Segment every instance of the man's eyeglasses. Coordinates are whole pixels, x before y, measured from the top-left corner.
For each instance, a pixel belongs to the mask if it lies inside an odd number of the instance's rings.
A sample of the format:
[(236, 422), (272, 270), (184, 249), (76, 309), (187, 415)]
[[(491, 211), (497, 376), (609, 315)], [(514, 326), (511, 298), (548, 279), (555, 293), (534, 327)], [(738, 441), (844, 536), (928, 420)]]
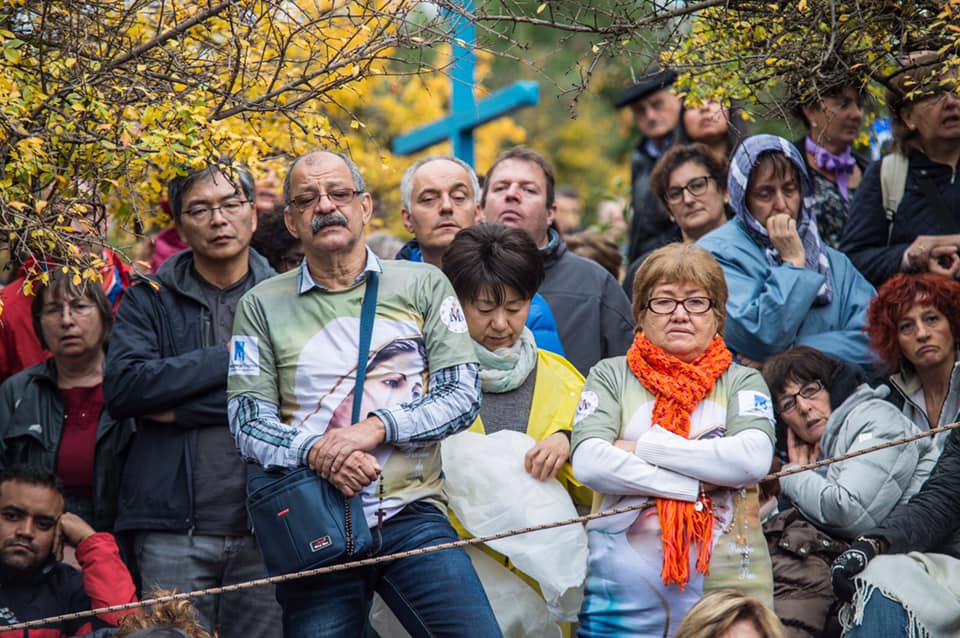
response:
[(677, 187), (670, 187), (665, 192), (665, 197), (668, 203), (675, 204), (681, 202), (683, 198), (684, 191), (688, 191), (692, 196), (696, 197), (702, 195), (707, 191), (710, 179), (714, 179), (710, 176), (701, 176), (689, 180), (685, 185)]
[(797, 407), (797, 397), (801, 397), (808, 400), (813, 398), (825, 388), (820, 380), (816, 380), (805, 385), (797, 392), (785, 395), (781, 399), (779, 403), (778, 410), (781, 415), (788, 414), (794, 411)]
[(214, 212), (219, 210), (225, 217), (235, 217), (244, 211), (246, 205), (251, 203), (252, 200), (229, 199), (216, 206), (198, 205), (183, 211), (183, 215), (188, 217), (197, 222), (203, 222), (208, 220), (212, 217)]
[(334, 206), (342, 206), (350, 204), (356, 196), (364, 192), (351, 189), (337, 189), (323, 193), (319, 192), (303, 194), (292, 199), (291, 203), (300, 213), (313, 208), (319, 202), (322, 197), (326, 196)]
[(689, 313), (697, 315), (706, 313), (712, 308), (713, 302), (710, 298), (704, 297), (691, 297), (681, 300), (663, 297), (661, 298), (652, 298), (646, 303), (646, 308), (655, 314), (662, 315), (668, 315), (673, 313), (679, 304)]

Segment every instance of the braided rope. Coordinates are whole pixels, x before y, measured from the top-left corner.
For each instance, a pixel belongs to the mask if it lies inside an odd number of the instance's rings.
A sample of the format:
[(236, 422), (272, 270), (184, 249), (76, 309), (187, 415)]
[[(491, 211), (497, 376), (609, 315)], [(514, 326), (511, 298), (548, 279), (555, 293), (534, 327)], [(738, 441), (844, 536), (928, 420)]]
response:
[[(33, 628), (69, 620), (82, 619), (104, 614), (141, 608), (156, 604), (220, 594), (358, 568), (450, 549), (485, 543), (510, 537), (600, 519), (646, 508), (649, 504), (644, 503), (621, 507), (568, 519), (477, 537), (360, 560), (282, 575), (189, 592), (178, 593), (144, 600), (138, 602), (58, 615), (1, 627), (2, 632)], [(889, 441), (860, 450), (801, 466), (791, 466), (781, 471), (764, 476), (759, 482), (770, 480), (819, 468), (835, 463), (940, 434), (960, 427), (959, 421), (900, 439)]]

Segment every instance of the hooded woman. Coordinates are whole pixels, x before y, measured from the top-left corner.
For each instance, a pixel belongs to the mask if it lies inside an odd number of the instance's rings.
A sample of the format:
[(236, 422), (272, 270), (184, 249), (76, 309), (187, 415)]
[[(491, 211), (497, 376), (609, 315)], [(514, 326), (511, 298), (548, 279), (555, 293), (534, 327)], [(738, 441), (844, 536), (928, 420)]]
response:
[(810, 196), (811, 187), (805, 163), (797, 149), (785, 139), (772, 135), (756, 135), (744, 141), (733, 156), (728, 176), (728, 191), (735, 218), (697, 242), (713, 254), (723, 269), (728, 286), (726, 342), (743, 363), (756, 365), (794, 345), (808, 345), (844, 361), (866, 366), (870, 364), (868, 341), (864, 332), (867, 305), (876, 292), (843, 254), (825, 245), (819, 237), (815, 215), (805, 200)]

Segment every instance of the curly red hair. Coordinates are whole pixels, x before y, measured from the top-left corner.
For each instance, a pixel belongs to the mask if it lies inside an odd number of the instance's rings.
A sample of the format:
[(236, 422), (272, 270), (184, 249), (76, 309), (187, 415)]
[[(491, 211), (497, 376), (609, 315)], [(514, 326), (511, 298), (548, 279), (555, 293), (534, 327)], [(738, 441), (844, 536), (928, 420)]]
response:
[(911, 366), (903, 357), (899, 346), (898, 333), (898, 322), (916, 304), (929, 304), (945, 315), (949, 322), (955, 339), (960, 336), (960, 283), (944, 276), (928, 273), (914, 274), (897, 274), (881, 285), (868, 308), (866, 329), (873, 351), (889, 373), (896, 373), (904, 366)]

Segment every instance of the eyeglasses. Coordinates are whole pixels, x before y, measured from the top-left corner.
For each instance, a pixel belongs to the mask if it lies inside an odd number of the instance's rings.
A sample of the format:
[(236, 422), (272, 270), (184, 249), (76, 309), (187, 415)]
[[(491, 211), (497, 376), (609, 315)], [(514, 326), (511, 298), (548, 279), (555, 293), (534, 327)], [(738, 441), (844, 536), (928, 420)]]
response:
[(184, 210), (182, 214), (198, 222), (202, 222), (206, 221), (212, 217), (214, 212), (219, 210), (225, 217), (234, 217), (243, 212), (246, 205), (252, 202), (252, 200), (241, 200), (231, 199), (223, 202), (217, 206), (209, 206), (201, 205)]
[(44, 305), (41, 310), (41, 318), (49, 320), (62, 318), (68, 309), (72, 317), (85, 317), (91, 315), (97, 308), (97, 306), (84, 298), (71, 300), (66, 304), (52, 304)]
[(804, 386), (797, 392), (786, 395), (780, 400), (778, 410), (781, 415), (788, 414), (794, 411), (797, 407), (797, 397), (801, 397), (808, 400), (813, 398), (825, 388), (820, 380), (816, 380)]
[(685, 185), (677, 187), (671, 187), (666, 190), (665, 197), (668, 203), (675, 204), (680, 202), (683, 198), (684, 191), (688, 191), (692, 196), (696, 197), (702, 195), (707, 191), (710, 179), (713, 179), (712, 176), (701, 176), (689, 180)]
[(290, 203), (300, 212), (304, 212), (309, 209), (312, 209), (319, 202), (322, 197), (326, 196), (333, 205), (338, 207), (350, 204), (356, 196), (364, 192), (351, 189), (336, 189), (324, 193), (318, 192), (301, 195), (292, 199)]
[(713, 306), (713, 302), (710, 298), (704, 297), (691, 297), (681, 300), (663, 297), (664, 298), (652, 298), (646, 303), (646, 308), (655, 314), (662, 315), (670, 315), (675, 311), (678, 305), (682, 305), (685, 310), (690, 314), (699, 315), (708, 312)]

